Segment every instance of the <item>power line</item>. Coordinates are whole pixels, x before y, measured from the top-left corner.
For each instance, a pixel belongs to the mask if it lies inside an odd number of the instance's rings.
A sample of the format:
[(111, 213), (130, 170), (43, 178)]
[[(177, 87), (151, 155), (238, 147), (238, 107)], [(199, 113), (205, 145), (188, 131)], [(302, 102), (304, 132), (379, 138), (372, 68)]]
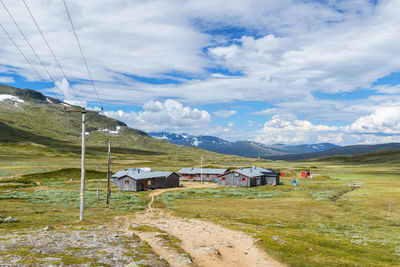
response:
[(25, 55), (19, 47), (11, 36), (6, 30), (2, 24), (0, 22), (0, 26), (11, 41), (13, 44), (24, 58), (29, 64), (37, 75), (38, 75), (40, 79), (44, 81), (44, 79), (39, 73), (32, 63), (31, 62)]
[[(43, 62), (40, 58), (22, 30), (20, 27), (3, 1), (4, 0), (0, 0), (0, 1), (10, 17), (28, 45), (40, 63), (44, 69), (51, 80), (55, 82), (56, 81), (52, 75), (50, 73)], [(70, 85), (73, 90), (75, 96), (79, 101), (81, 103), (82, 107), (84, 106), (83, 103), (76, 93), (76, 92), (71, 85)], [(64, 97), (65, 98), (66, 98), (65, 94), (57, 84), (55, 84), (56, 86), (60, 91)]]
[(71, 18), (70, 13), (66, 4), (65, 0), (63, 0), (63, 3), (65, 7), (69, 20), (73, 30), (74, 34), (76, 40), (81, 54), (89, 76), (91, 82), (95, 91), (97, 98), (98, 101), (101, 107), (101, 110), (103, 110), (103, 106), (101, 100), (100, 100), (98, 92), (94, 82), (90, 71), (85, 57), (81, 46), (79, 40), (73, 23)]
[[(69, 81), (69, 80), (57, 58), (54, 53), (49, 44), (43, 33), (38, 24), (30, 9), (25, 0), (22, 0), (26, 8), (38, 30), (48, 49), (49, 50), (58, 66), (58, 67), (66, 80)], [(71, 84), (69, 84), (70, 86), (73, 90), (75, 96), (77, 96), (75, 90)], [(82, 101), (77, 97), (81, 103), (83, 107)]]
[[(36, 69), (32, 63), (26, 56), (22, 51), (15, 41), (14, 40), (1, 23), (0, 22), (0, 26), (7, 36), (11, 41), (13, 44), (24, 58), (28, 63), (34, 71), (43, 82), (48, 84), (45, 79), (41, 76), (37, 69)], [(65, 95), (61, 89), (57, 86), (57, 87), (63, 96), (65, 97)]]

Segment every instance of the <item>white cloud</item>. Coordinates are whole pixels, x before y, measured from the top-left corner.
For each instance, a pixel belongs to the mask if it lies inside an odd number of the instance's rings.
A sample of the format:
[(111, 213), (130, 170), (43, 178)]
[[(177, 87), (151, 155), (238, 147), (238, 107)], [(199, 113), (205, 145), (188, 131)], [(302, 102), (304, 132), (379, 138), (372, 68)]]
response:
[(136, 128), (146, 131), (157, 131), (164, 130), (171, 131), (196, 129), (203, 127), (208, 127), (210, 122), (210, 115), (207, 111), (201, 110), (187, 106), (184, 106), (176, 100), (169, 99), (163, 102), (151, 100), (143, 105), (143, 111), (136, 112), (112, 111), (105, 111), (105, 115), (122, 121), (126, 123), (130, 126)]
[[(400, 7), (400, 1), (379, 1), (376, 6), (368, 1), (323, 3), (316, 1), (253, 1), (237, 0), (233, 6), (226, 1), (149, 1), (74, 1), (68, 3), (86, 56), (101, 97), (105, 100), (120, 103), (139, 104), (155, 98), (177, 98), (184, 103), (218, 103), (235, 100), (255, 100), (288, 103), (310, 95), (317, 90), (332, 92), (350, 91), (369, 86), (378, 78), (400, 70), (400, 60), (395, 57), (400, 51), (398, 29), (400, 18), (396, 12)], [(66, 17), (62, 5), (44, 0), (30, 2), (31, 8), (67, 74), (76, 82), (76, 87), (83, 98), (96, 101), (93, 88), (84, 80), (88, 78)], [(35, 48), (53, 75), (58, 79), (63, 78), (21, 2), (8, 0), (6, 2)], [(2, 45), (0, 49), (0, 66), (11, 65), (6, 71), (10, 70), (31, 80), (38, 80), (27, 64), (4, 35), (0, 35)], [(138, 76), (163, 79), (171, 78), (170, 73), (177, 74), (180, 84), (158, 85), (141, 82), (131, 78)], [(225, 27), (243, 28), (242, 36), (234, 40), (220, 34), (208, 34), (214, 29), (221, 29)], [(18, 34), (4, 10), (0, 14), (0, 21), (13, 34)], [(243, 76), (234, 77), (209, 71), (220, 67), (239, 73)], [(31, 58), (43, 77), (47, 77), (39, 63)], [(249, 31), (260, 37), (249, 36)]]
[[(385, 127), (369, 122), (377, 117), (356, 121), (359, 117), (366, 117), (376, 109), (387, 103), (400, 103), (399, 86), (373, 86), (377, 79), (400, 71), (400, 36), (398, 32), (400, 2), (395, 0), (378, 1), (376, 5), (367, 0), (351, 1), (283, 1), (239, 0), (232, 4), (225, 0), (205, 1), (148, 0), (82, 1), (72, 0), (68, 4), (84, 51), (103, 102), (128, 106), (145, 104), (143, 112), (123, 112), (122, 116), (147, 129), (153, 128), (148, 117), (164, 114), (174, 130), (179, 125), (168, 112), (173, 112), (163, 103), (151, 103), (151, 99), (174, 99), (185, 105), (245, 101), (263, 101), (275, 107), (253, 113), (253, 115), (294, 114), (306, 121), (324, 121), (328, 124), (337, 123), (349, 124), (349, 131), (371, 127), (388, 131)], [(63, 6), (54, 1), (40, 0), (28, 3), (65, 71), (82, 99), (96, 102), (96, 97), (90, 84)], [(48, 51), (21, 1), (4, 0), (47, 67), (66, 93), (68, 101), (77, 101)], [(39, 81), (37, 77), (4, 34), (0, 33), (0, 73), (21, 75), (29, 81)], [(314, 97), (315, 92), (321, 91), (330, 93), (347, 92), (370, 87), (383, 95), (353, 100), (321, 100)], [(20, 38), (18, 32), (5, 11), (0, 9), (0, 21), (16, 39), (43, 77), (47, 77), (43, 69)], [(335, 140), (326, 131), (324, 135), (312, 122), (312, 131), (306, 130), (303, 136), (292, 135), (299, 140)], [(173, 79), (176, 83), (164, 84), (143, 82), (142, 78)], [(216, 111), (215, 116), (231, 117), (234, 110)], [(207, 132), (223, 132), (226, 127), (213, 125)], [(342, 136), (343, 142), (353, 138), (350, 133)], [(227, 36), (231, 27), (235, 37)], [(207, 119), (192, 119), (193, 122), (203, 122)], [(302, 122), (291, 127), (301, 127)], [(190, 121), (182, 118), (177, 121)]]
[(251, 113), (254, 115), (269, 115), (275, 113), (277, 113), (277, 109), (275, 108), (271, 108), (267, 109)]
[(384, 106), (379, 108), (371, 114), (367, 116), (361, 117), (354, 122), (350, 125), (344, 128), (346, 132), (355, 133), (385, 134), (391, 135), (394, 134), (400, 134), (400, 107), (396, 106)]
[(0, 76), (0, 83), (14, 83), (15, 81), (13, 77), (10, 77)]
[(236, 114), (238, 112), (235, 110), (216, 110), (218, 111), (214, 111), (213, 114), (218, 117), (227, 118), (232, 116)]
[(259, 130), (259, 134), (256, 138), (255, 141), (267, 144), (280, 143), (312, 143), (319, 142), (321, 134), (326, 137), (329, 133), (335, 132), (339, 129), (335, 126), (315, 125), (308, 121), (303, 120), (299, 120), (293, 115), (288, 114), (286, 115), (277, 115), (273, 116), (270, 120), (265, 123), (263, 128)]
[(298, 120), (294, 115), (275, 115), (270, 120), (265, 123), (263, 128), (258, 131), (258, 135), (255, 137), (255, 141), (267, 144), (276, 143), (315, 143), (328, 142), (345, 145), (352, 144), (371, 144), (393, 142), (400, 142), (400, 107), (396, 106), (380, 106), (375, 109), (375, 111), (368, 115), (360, 117), (350, 124), (343, 126), (337, 126), (317, 125), (305, 120)]

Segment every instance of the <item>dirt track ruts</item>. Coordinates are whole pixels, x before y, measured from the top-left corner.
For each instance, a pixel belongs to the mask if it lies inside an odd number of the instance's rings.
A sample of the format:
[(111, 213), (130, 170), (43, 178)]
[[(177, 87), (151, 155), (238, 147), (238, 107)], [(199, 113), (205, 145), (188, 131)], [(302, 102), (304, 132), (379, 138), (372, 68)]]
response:
[(181, 240), (180, 247), (185, 251), (190, 254), (193, 260), (192, 264), (185, 262), (179, 261), (179, 252), (168, 246), (164, 246), (160, 238), (157, 238), (157, 232), (150, 232), (134, 231), (140, 238), (148, 242), (155, 252), (164, 258), (172, 266), (208, 266), (223, 267), (230, 266), (234, 267), (255, 266), (259, 267), (264, 266), (286, 266), (277, 261), (256, 246), (252, 237), (241, 232), (232, 230), (213, 223), (197, 219), (189, 219), (173, 216), (168, 212), (159, 209), (155, 209), (151, 207), (155, 197), (165, 192), (191, 188), (208, 187), (213, 186), (207, 184), (185, 183), (186, 187), (177, 189), (166, 189), (156, 190), (150, 194), (151, 200), (146, 211), (138, 214), (133, 218), (125, 219), (125, 230), (130, 232), (129, 227), (131, 224), (153, 226)]

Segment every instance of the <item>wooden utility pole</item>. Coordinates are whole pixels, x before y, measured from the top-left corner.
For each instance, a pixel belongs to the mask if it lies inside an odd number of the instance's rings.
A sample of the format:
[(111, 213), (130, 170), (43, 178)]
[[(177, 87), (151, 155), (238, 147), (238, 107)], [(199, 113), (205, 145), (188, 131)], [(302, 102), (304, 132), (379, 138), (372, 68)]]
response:
[(86, 120), (86, 115), (87, 111), (83, 106), (81, 110), (68, 110), (64, 108), (65, 112), (80, 112), (82, 115), (82, 129), (81, 136), (82, 134), (81, 155), (81, 177), (80, 198), (80, 221), (84, 221), (84, 214), (85, 194), (85, 140), (85, 133), (86, 135), (85, 127), (85, 123), (92, 118), (98, 114), (98, 112), (94, 112), (92, 116), (87, 119)]
[(80, 221), (83, 221), (84, 217), (84, 205), (85, 197), (84, 199), (85, 187), (85, 125), (86, 121), (85, 120), (86, 110), (83, 108), (81, 112), (82, 114), (82, 139), (81, 158), (81, 179), (80, 198)]
[(202, 166), (203, 156), (201, 156), (201, 171), (200, 169), (201, 173), (201, 183), (203, 183), (203, 173), (202, 170), (203, 172), (202, 168), (203, 170)]
[(108, 163), (107, 180), (107, 197), (106, 204), (109, 204), (110, 200), (111, 190), (110, 185), (111, 171), (110, 173), (111, 157), (111, 140), (108, 140)]

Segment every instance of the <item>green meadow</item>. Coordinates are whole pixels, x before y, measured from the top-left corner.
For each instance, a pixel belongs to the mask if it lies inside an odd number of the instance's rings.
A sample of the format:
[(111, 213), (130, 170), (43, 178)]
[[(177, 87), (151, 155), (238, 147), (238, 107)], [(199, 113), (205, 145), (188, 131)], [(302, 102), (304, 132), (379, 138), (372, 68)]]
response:
[[(158, 200), (158, 205), (170, 209), (178, 216), (209, 220), (253, 235), (259, 246), (281, 261), (291, 266), (400, 266), (400, 180), (398, 175), (399, 167), (382, 164), (347, 164), (339, 158), (332, 158), (325, 161), (301, 162), (303, 163), (274, 162), (266, 165), (278, 168), (290, 176), (282, 179), (282, 186), (263, 186), (255, 188), (228, 188), (202, 189), (165, 193)], [(305, 168), (311, 169), (314, 178), (298, 178), (298, 172)], [(289, 184), (292, 179), (299, 179), (299, 186), (293, 186)], [(390, 218), (388, 218), (388, 203), (390, 199), (392, 203)], [(373, 153), (371, 157), (377, 156)]]
[[(0, 232), (23, 231), (30, 229), (42, 229), (46, 226), (61, 227), (68, 225), (80, 227), (113, 223), (115, 217), (129, 215), (144, 209), (149, 201), (148, 192), (133, 193), (112, 191), (110, 206), (105, 204), (106, 188), (107, 152), (104, 140), (109, 138), (114, 142), (112, 146), (112, 172), (129, 167), (149, 166), (156, 170), (178, 171), (181, 167), (200, 166), (200, 157), (204, 156), (203, 167), (232, 168), (252, 166), (272, 167), (285, 174), (281, 185), (250, 188), (214, 188), (190, 189), (177, 192), (168, 192), (157, 197), (155, 205), (169, 210), (175, 215), (212, 221), (251, 234), (261, 248), (282, 262), (292, 266), (400, 266), (400, 203), (399, 150), (348, 156), (342, 156), (299, 162), (272, 161), (217, 154), (193, 148), (172, 145), (143, 135), (128, 128), (118, 136), (105, 135), (94, 131), (88, 136), (87, 157), (87, 173), (85, 222), (79, 222), (80, 153), (79, 136), (63, 140), (64, 133), (55, 133), (57, 140), (43, 134), (46, 129), (38, 127), (39, 121), (33, 119), (25, 123), (41, 135), (34, 135), (25, 129), (0, 125), (0, 135), (4, 140), (0, 142), (0, 220), (11, 216), (19, 221), (10, 223), (0, 223)], [(298, 172), (309, 168), (313, 179), (298, 178)], [(388, 219), (388, 200), (392, 200), (391, 215)], [(299, 186), (291, 186), (292, 179), (299, 179)], [(97, 204), (96, 193), (99, 188), (101, 196)]]

